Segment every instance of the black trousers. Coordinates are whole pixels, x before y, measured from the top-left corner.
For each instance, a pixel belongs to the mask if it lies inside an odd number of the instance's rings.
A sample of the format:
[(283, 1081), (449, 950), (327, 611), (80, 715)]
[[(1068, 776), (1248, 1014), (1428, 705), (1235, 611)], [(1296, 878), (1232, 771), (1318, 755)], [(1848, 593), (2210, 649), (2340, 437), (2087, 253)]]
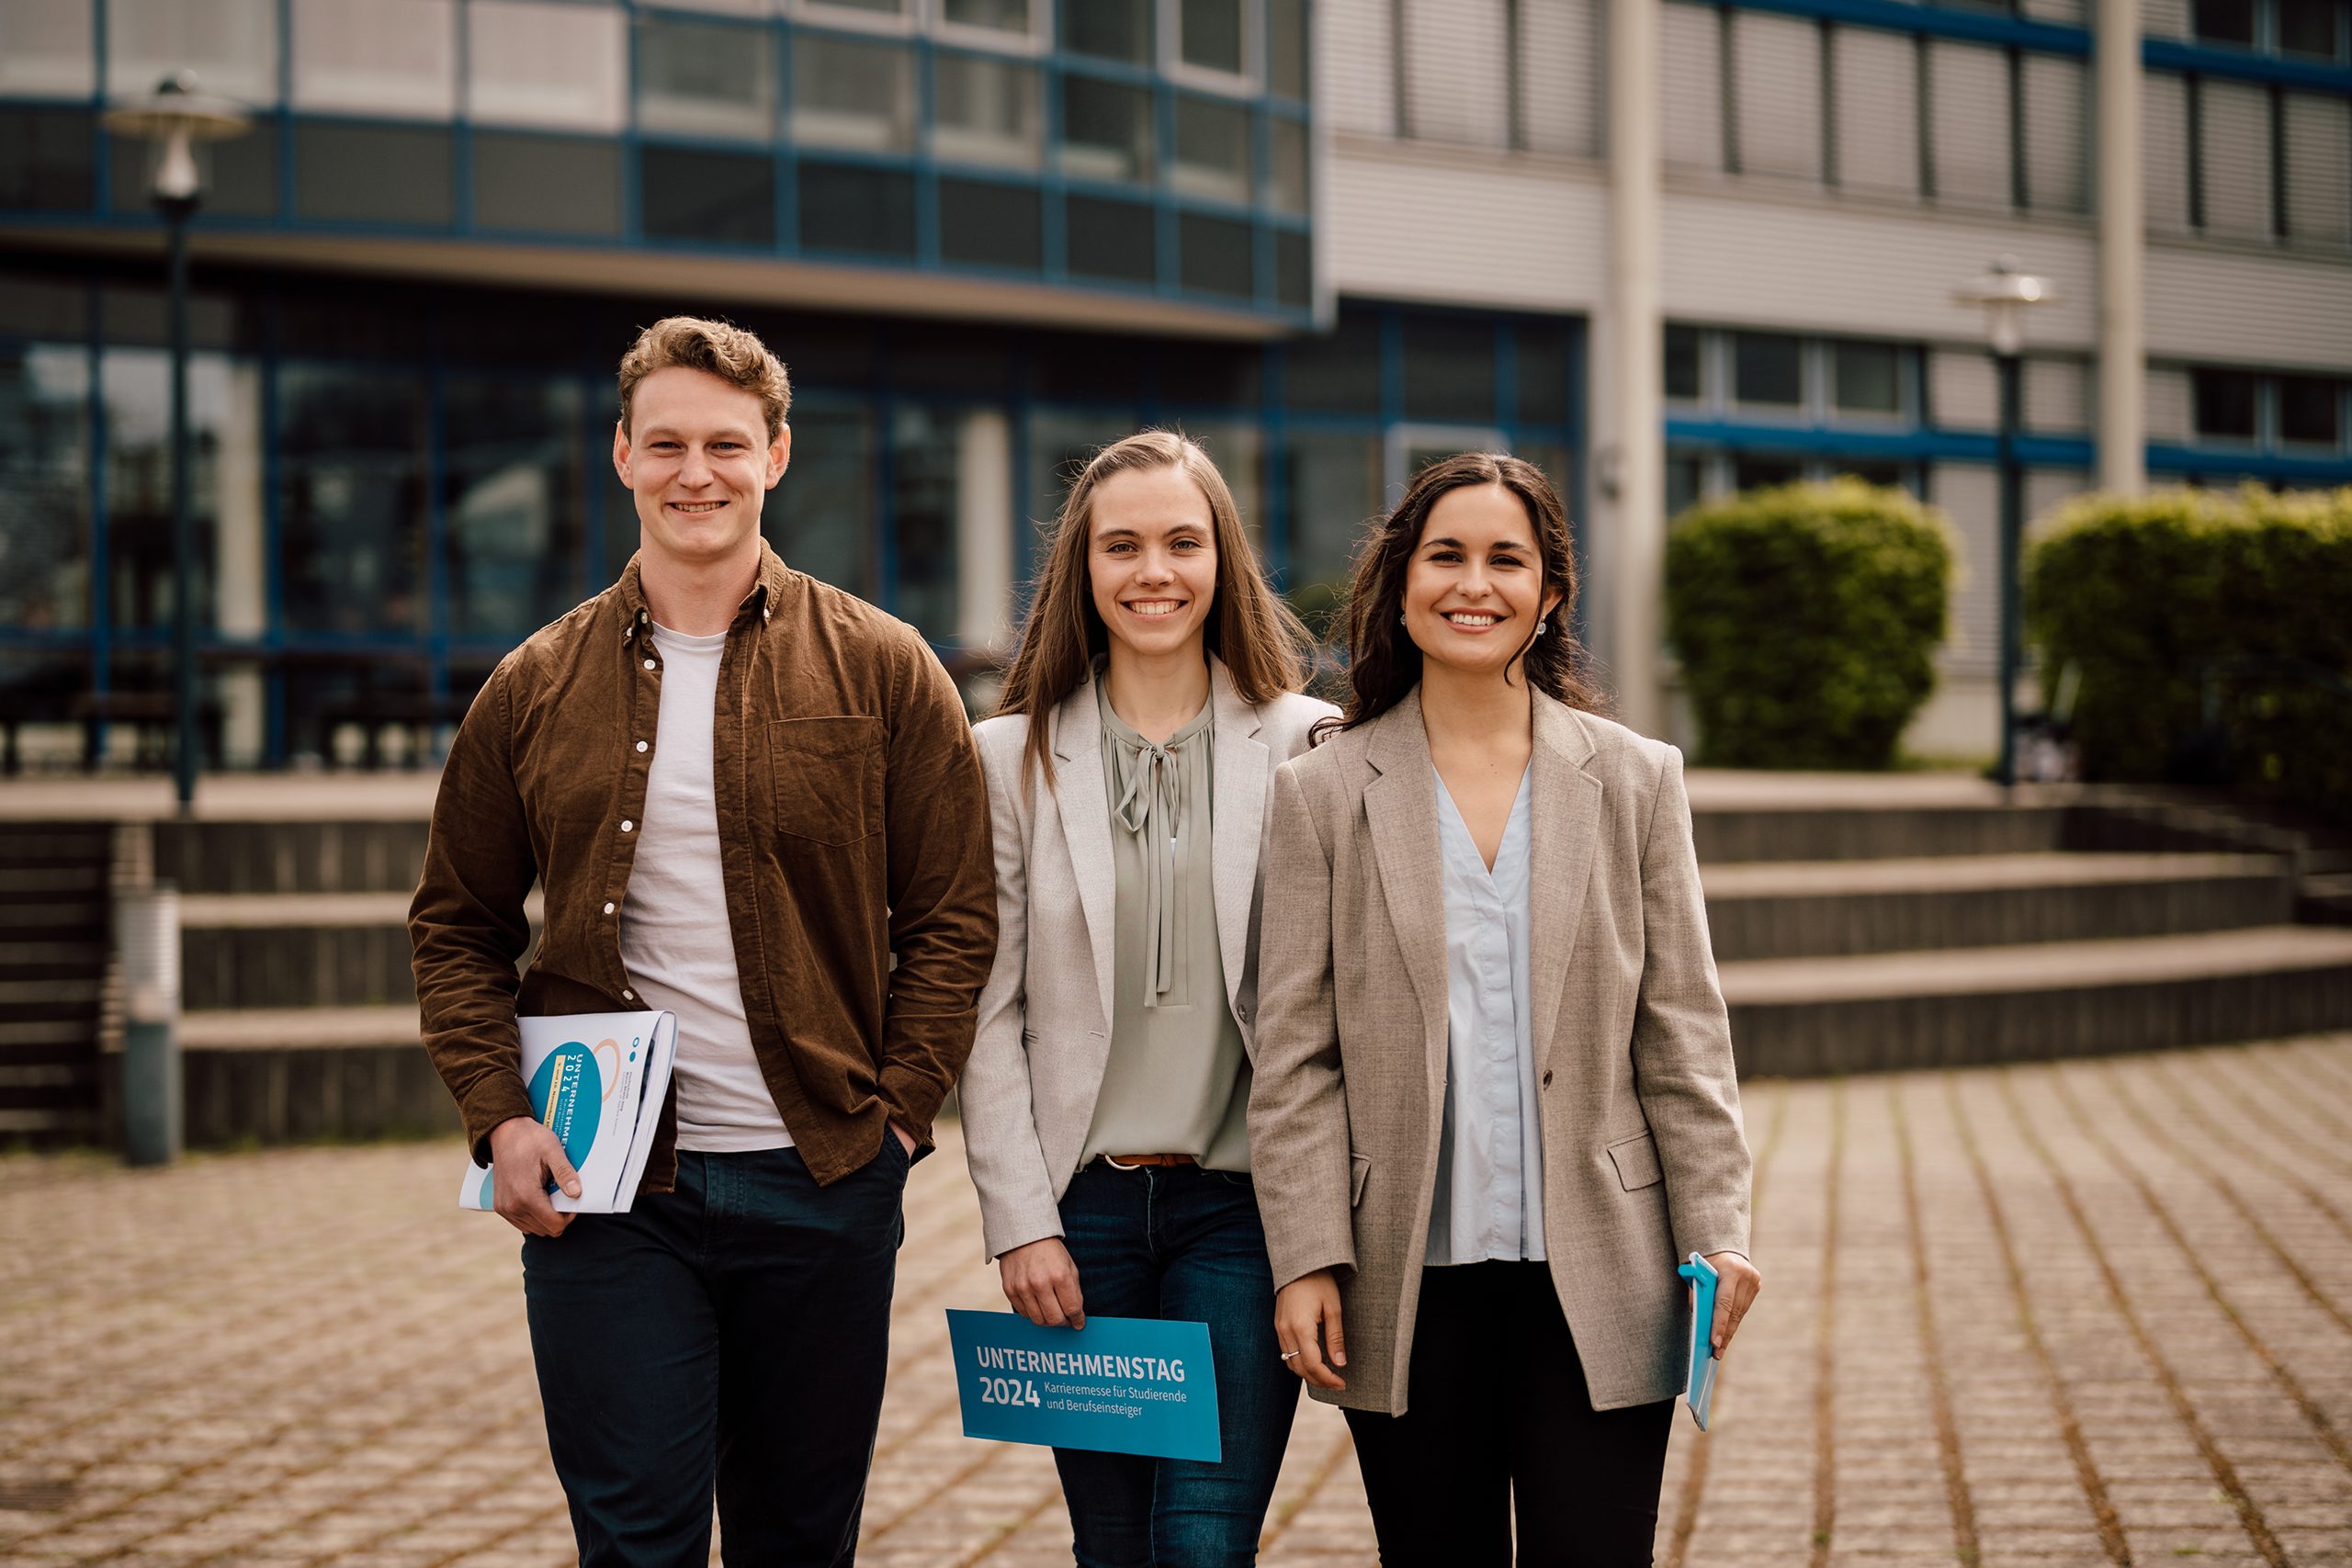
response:
[(639, 1195), (629, 1213), (579, 1215), (560, 1238), (525, 1237), (523, 1254), (528, 1320), (554, 1467), (567, 1495), (581, 1562), (587, 1568), (670, 1568), (707, 1562), (715, 1489), (726, 1562), (765, 1568), (840, 1568), (853, 1562), (888, 1359), (888, 1325), (908, 1158), (896, 1135), (886, 1134), (873, 1161), (827, 1188), (819, 1188), (797, 1150), (680, 1155), (675, 1191)]
[(1544, 1262), (1490, 1262), (1425, 1269), (1411, 1351), (1407, 1414), (1401, 1417), (1347, 1410), (1385, 1568), (1484, 1568), (1513, 1562), (1511, 1520), (1515, 1512), (1520, 1563), (1551, 1568), (1643, 1568), (1650, 1563), (1674, 1401), (1594, 1412), (1577, 1350)]

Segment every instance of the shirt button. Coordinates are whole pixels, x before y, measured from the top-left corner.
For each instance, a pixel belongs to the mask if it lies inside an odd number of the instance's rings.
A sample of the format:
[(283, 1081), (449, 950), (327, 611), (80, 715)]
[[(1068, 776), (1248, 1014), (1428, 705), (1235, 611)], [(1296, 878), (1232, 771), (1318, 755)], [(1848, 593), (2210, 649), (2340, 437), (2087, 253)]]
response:
[(648, 742), (641, 740), (635, 743), (635, 750), (641, 754), (649, 750)]
[(614, 913), (616, 908), (616, 904), (612, 902), (606, 902), (604, 906), (604, 912), (608, 915)]
[(625, 988), (622, 994), (625, 1000), (635, 1000), (636, 998), (634, 991), (629, 989)]
[(626, 834), (633, 831), (634, 825), (632, 820), (624, 819), (620, 825), (620, 830)]
[(643, 668), (650, 671), (656, 668), (656, 661), (651, 659), (648, 659), (643, 661)]

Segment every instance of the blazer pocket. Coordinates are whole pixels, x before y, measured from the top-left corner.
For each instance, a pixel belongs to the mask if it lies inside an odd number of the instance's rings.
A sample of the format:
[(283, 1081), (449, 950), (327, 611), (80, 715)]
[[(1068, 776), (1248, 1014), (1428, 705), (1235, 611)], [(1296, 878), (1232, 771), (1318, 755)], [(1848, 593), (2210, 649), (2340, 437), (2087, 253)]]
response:
[(1351, 1152), (1351, 1208), (1360, 1205), (1372, 1162), (1368, 1156)]
[(1653, 1134), (1645, 1132), (1636, 1136), (1608, 1145), (1607, 1152), (1615, 1167), (1623, 1187), (1627, 1190), (1637, 1190), (1663, 1180), (1663, 1172)]
[(767, 768), (773, 818), (778, 832), (827, 846), (847, 845), (866, 839), (879, 830), (881, 772), (881, 723), (862, 715), (773, 720), (767, 726)]

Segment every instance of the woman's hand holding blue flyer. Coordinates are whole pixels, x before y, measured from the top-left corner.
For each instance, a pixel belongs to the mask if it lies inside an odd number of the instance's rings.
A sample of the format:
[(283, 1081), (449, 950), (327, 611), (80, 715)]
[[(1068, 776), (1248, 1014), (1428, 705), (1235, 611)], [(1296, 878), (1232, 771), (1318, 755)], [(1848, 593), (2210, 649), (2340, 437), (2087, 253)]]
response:
[(1711, 1330), (1715, 1313), (1718, 1272), (1702, 1255), (1694, 1252), (1678, 1269), (1679, 1274), (1692, 1282), (1692, 1312), (1685, 1399), (1700, 1429), (1708, 1429), (1713, 1390), (1720, 1362), (1713, 1350)]

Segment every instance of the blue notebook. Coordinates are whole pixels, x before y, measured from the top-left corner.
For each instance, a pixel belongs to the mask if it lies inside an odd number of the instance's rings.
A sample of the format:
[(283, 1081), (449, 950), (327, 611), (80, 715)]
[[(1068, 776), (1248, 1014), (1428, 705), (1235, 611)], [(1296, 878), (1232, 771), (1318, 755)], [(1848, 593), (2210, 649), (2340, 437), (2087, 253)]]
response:
[(1691, 1282), (1693, 1298), (1686, 1385), (1683, 1396), (1699, 1427), (1703, 1431), (1709, 1427), (1712, 1396), (1720, 1362), (1712, 1347), (1712, 1325), (1715, 1311), (1718, 1271), (1695, 1251), (1677, 1272)]

